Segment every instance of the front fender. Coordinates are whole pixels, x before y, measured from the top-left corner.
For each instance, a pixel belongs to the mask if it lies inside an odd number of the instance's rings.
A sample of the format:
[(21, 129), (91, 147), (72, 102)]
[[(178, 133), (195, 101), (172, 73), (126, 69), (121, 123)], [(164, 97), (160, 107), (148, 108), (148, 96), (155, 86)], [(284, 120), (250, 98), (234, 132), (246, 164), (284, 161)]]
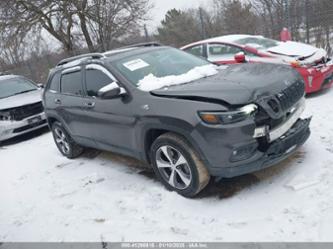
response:
[(149, 153), (147, 143), (147, 136), (150, 131), (162, 131), (162, 133), (168, 132), (172, 132), (177, 134), (183, 137), (199, 154), (202, 159), (204, 158), (203, 154), (200, 148), (192, 138), (191, 134), (195, 127), (191, 124), (183, 120), (175, 118), (163, 117), (156, 118), (156, 116), (152, 118), (145, 118), (137, 124), (136, 133), (137, 148), (139, 148), (140, 152), (143, 152), (141, 160), (144, 160), (145, 162), (149, 162)]

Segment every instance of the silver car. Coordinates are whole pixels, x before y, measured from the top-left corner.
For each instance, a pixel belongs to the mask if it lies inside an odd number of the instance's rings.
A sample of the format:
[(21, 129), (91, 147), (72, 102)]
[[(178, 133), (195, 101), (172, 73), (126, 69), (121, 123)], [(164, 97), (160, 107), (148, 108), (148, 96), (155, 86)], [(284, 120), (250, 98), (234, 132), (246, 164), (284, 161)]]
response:
[(47, 126), (46, 118), (43, 110), (42, 99), (41, 101), (42, 88), (36, 85), (36, 84), (24, 77), (15, 75), (5, 75), (0, 77), (0, 142), (16, 136)]

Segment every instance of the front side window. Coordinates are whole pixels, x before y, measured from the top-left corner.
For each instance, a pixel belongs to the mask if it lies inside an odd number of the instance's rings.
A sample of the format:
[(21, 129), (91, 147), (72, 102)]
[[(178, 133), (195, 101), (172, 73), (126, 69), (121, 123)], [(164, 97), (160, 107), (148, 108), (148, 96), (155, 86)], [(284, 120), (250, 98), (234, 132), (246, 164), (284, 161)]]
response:
[[(129, 81), (135, 86), (139, 87), (142, 80), (145, 79), (146, 83), (149, 79), (152, 84), (157, 84), (164, 85), (170, 81), (175, 82), (173, 83), (190, 81), (193, 75), (200, 79), (200, 75), (207, 76), (205, 71), (203, 69), (198, 73), (195, 69), (205, 66), (209, 66), (212, 64), (205, 60), (180, 50), (172, 48), (159, 48), (138, 54), (119, 59), (112, 62), (112, 65)], [(182, 77), (193, 70), (195, 70), (189, 77)]]
[(73, 72), (63, 73), (61, 77), (61, 92), (65, 94), (80, 96), (82, 95), (82, 86), (81, 71), (75, 71)]
[(204, 57), (204, 50), (203, 45), (199, 45), (195, 46), (185, 49), (185, 51), (196, 56)]
[(94, 64), (86, 66), (85, 74), (86, 78), (86, 88), (88, 96), (94, 97), (98, 96), (98, 91), (102, 88), (114, 82), (114, 79), (112, 79), (112, 75), (103, 67), (99, 65), (95, 65)]
[(208, 58), (210, 61), (225, 60), (233, 60), (235, 55), (236, 54), (243, 51), (242, 49), (235, 46), (228, 45), (222, 44), (215, 44), (213, 43), (208, 45)]
[(0, 78), (0, 99), (6, 98), (12, 96), (17, 95), (28, 92), (38, 90), (38, 87), (33, 83), (29, 80), (22, 77), (17, 77), (13, 78), (6, 78), (2, 80)]

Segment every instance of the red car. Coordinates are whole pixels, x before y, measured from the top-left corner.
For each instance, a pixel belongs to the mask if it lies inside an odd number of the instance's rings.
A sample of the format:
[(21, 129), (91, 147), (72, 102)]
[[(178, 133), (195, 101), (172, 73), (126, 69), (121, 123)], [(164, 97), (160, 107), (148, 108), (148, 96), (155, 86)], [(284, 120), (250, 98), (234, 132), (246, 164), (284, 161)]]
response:
[(266, 38), (262, 36), (242, 35), (228, 35), (209, 39), (189, 44), (181, 48), (183, 50), (195, 55), (207, 58), (210, 61), (219, 64), (233, 64), (246, 62), (275, 63), (289, 64), (297, 70), (304, 78), (306, 85), (306, 92), (309, 93), (315, 92), (325, 88), (329, 88), (333, 83), (333, 62), (328, 56), (326, 51), (307, 44), (292, 41), (282, 42)]

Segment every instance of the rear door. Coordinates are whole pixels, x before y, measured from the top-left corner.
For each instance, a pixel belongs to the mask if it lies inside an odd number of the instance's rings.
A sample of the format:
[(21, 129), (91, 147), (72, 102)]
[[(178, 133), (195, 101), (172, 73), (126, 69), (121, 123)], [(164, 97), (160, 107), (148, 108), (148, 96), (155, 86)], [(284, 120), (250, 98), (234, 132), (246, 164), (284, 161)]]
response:
[(85, 111), (83, 107), (84, 104), (83, 73), (82, 67), (79, 66), (67, 69), (61, 72), (60, 79), (60, 90), (61, 94), (55, 95), (54, 99), (54, 103), (57, 107), (56, 109), (59, 116), (63, 119), (62, 121), (73, 137), (75, 137), (77, 141), (86, 137), (86, 134), (82, 124), (84, 121)]
[(118, 152), (131, 155), (135, 149), (134, 146), (134, 131), (135, 117), (132, 116), (130, 102), (126, 101), (121, 97), (113, 99), (102, 99), (98, 97), (98, 90), (108, 85), (117, 81), (107, 68), (98, 64), (87, 64), (84, 69), (85, 75), (85, 88), (86, 96), (84, 106), (87, 114), (86, 123), (89, 124), (86, 132), (91, 134), (95, 139), (98, 146), (102, 149), (112, 150)]

